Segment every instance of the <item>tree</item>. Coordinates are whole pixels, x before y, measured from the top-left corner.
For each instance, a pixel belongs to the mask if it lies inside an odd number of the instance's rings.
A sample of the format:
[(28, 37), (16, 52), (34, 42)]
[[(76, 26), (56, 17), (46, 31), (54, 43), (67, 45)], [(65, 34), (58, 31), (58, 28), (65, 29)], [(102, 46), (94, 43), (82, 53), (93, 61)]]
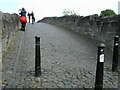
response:
[(65, 16), (76, 15), (78, 14), (73, 10), (71, 11), (72, 10), (68, 10), (64, 9), (63, 13)]
[(115, 16), (116, 15), (114, 11), (110, 9), (108, 9), (101, 11), (100, 17), (101, 16)]

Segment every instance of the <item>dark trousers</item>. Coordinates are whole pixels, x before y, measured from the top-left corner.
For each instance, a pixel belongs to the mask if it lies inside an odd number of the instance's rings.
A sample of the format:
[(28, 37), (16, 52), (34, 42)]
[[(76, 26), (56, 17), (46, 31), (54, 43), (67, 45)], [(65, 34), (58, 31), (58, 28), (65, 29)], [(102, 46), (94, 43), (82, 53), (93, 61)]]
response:
[(30, 22), (30, 16), (28, 17), (29, 19), (29, 24)]
[(21, 30), (25, 31), (23, 30), (25, 30), (26, 22), (21, 22)]
[(35, 17), (32, 17), (32, 25), (35, 21)]

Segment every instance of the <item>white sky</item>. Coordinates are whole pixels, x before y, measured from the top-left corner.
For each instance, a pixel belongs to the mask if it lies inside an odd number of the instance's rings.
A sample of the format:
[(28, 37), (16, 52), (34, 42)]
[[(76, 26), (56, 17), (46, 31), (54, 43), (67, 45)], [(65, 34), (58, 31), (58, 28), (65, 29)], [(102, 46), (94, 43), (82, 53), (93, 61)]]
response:
[(66, 9), (73, 10), (77, 13), (82, 16), (82, 15), (85, 16), (95, 14), (100, 14), (101, 11), (106, 9), (110, 9), (114, 10), (117, 15), (118, 13), (118, 1), (120, 1), (120, 0), (0, 0), (0, 11), (4, 12), (13, 13), (19, 13), (19, 11), (18, 10), (23, 7), (25, 8), (27, 12), (29, 12), (34, 11), (36, 20), (39, 20), (43, 18), (43, 17), (56, 16), (62, 16), (63, 14), (63, 10)]

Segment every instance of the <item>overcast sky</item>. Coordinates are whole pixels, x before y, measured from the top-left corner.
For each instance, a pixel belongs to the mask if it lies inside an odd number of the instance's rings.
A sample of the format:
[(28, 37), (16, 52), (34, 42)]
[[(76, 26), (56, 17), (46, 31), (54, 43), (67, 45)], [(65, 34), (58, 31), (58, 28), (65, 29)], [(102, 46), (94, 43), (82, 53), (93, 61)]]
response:
[(74, 10), (77, 13), (82, 16), (82, 15), (85, 16), (95, 14), (100, 14), (101, 11), (106, 9), (110, 9), (114, 10), (117, 15), (118, 13), (118, 1), (120, 1), (120, 0), (0, 0), (0, 11), (4, 12), (13, 13), (19, 13), (19, 11), (18, 10), (23, 7), (25, 8), (27, 12), (29, 12), (34, 11), (35, 15), (35, 18), (38, 20), (44, 18), (42, 17), (57, 16), (62, 16), (63, 14), (64, 9)]

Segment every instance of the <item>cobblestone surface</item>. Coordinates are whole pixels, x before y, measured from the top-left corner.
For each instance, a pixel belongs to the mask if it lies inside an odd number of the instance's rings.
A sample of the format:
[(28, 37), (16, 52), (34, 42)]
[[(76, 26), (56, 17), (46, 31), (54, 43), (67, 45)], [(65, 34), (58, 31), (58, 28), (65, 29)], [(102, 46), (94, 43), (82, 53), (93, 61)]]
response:
[[(13, 50), (12, 48), (11, 52), (7, 58), (3, 59), (3, 79), (2, 84), (3, 88), (93, 88), (95, 83), (96, 64), (97, 62), (96, 57), (97, 59), (97, 45), (92, 41), (87, 38), (84, 38), (84, 37), (69, 31), (70, 30), (65, 30), (61, 28), (47, 24), (41, 23), (37, 23), (33, 25), (31, 24), (27, 24), (27, 28), (26, 32), (20, 32), (20, 36), (15, 44)], [(112, 54), (110, 54), (106, 52), (105, 58), (104, 71), (104, 87), (107, 88), (117, 88), (118, 86), (118, 73), (116, 72), (111, 72), (111, 70)], [(34, 75), (34, 71), (35, 61), (34, 57), (35, 49), (34, 41), (35, 43), (35, 36), (40, 36), (41, 38), (41, 50), (42, 74), (41, 76), (36, 78)]]

